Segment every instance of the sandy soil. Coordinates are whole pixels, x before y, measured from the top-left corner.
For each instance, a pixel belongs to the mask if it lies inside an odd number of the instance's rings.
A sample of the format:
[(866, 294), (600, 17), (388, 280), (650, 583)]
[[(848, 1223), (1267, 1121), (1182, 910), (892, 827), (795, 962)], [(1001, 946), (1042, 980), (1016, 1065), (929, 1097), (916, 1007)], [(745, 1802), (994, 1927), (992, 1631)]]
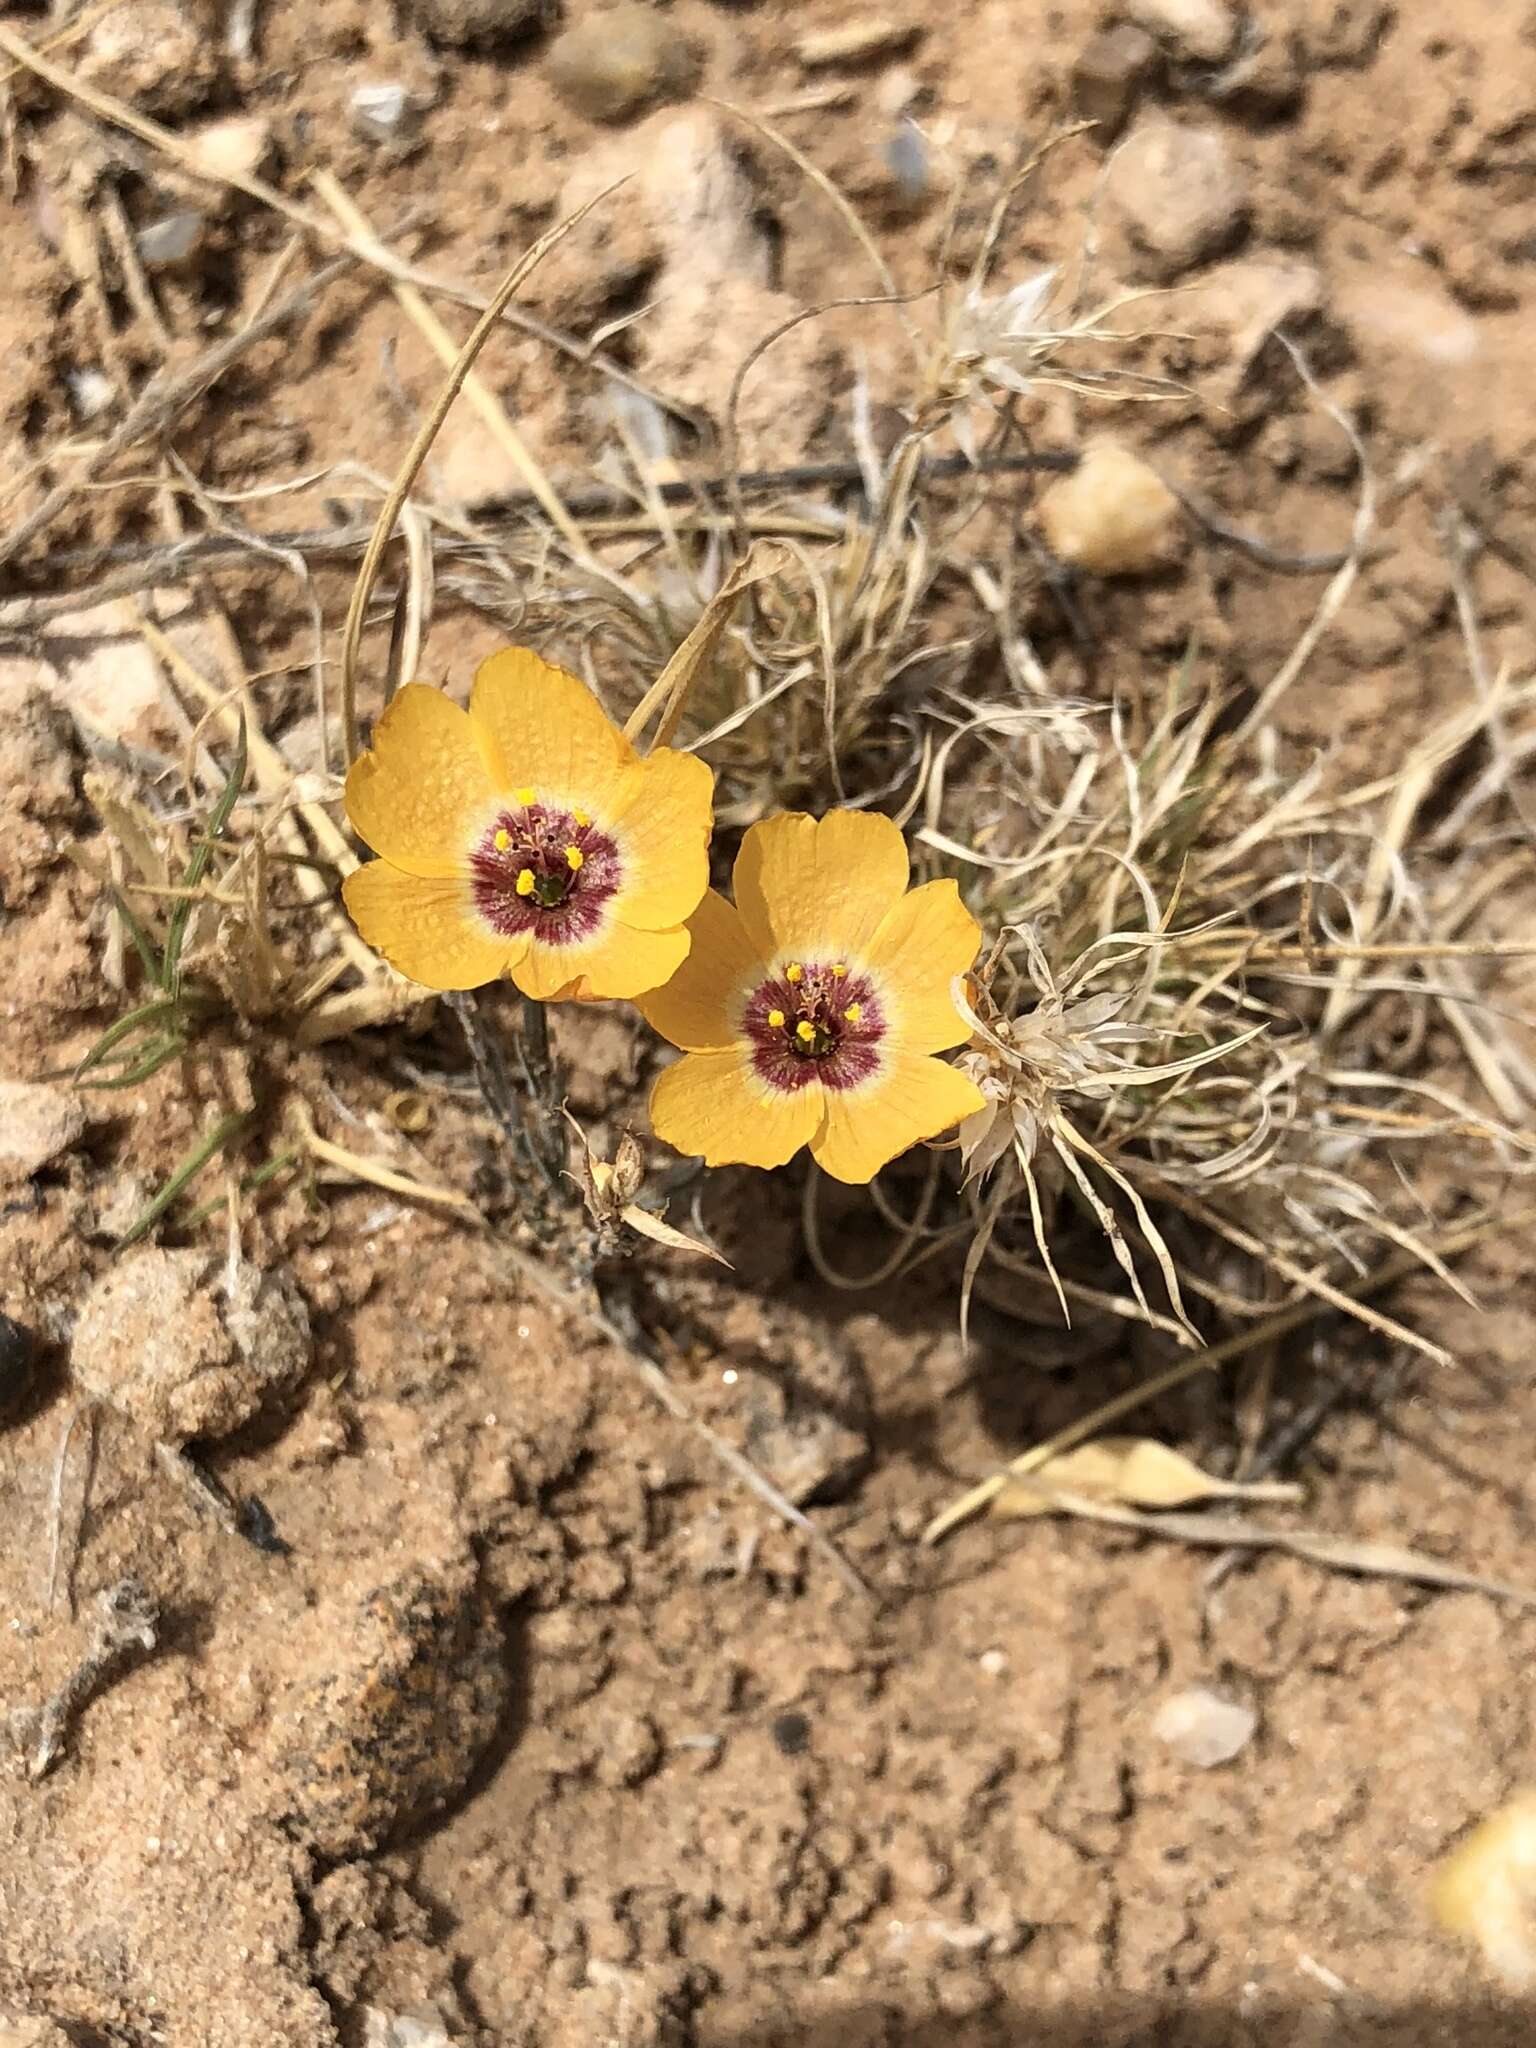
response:
[[(1447, 1844), (1535, 1771), (1530, 1680), (1536, 1621), (1512, 1606), (1254, 1560), (1207, 1595), (1203, 1554), (1077, 1525), (978, 1523), (931, 1551), (916, 1535), (961, 1485), (1143, 1372), (1147, 1348), (1109, 1341), (1092, 1372), (1060, 1372), (1050, 1333), (992, 1301), (962, 1355), (951, 1270), (864, 1295), (828, 1291), (803, 1256), (797, 1176), (712, 1175), (698, 1200), (731, 1274), (645, 1257), (630, 1297), (694, 1408), (803, 1496), (882, 1600), (863, 1604), (661, 1410), (589, 1322), (529, 1288), (529, 1249), (582, 1298), (568, 1217), (526, 1213), (448, 1017), (299, 1054), (230, 1039), (126, 1095), (97, 1096), (65, 1139), (0, 1185), (0, 1308), (37, 1334), (36, 1366), (0, 1387), (0, 1705), (35, 1706), (77, 1666), (103, 1590), (136, 1578), (158, 1604), (154, 1652), (127, 1651), (46, 1777), (0, 1775), (0, 2010), (57, 2024), (0, 2040), (192, 2047), (816, 2048), (1526, 2042), (1536, 2025), (1429, 1923), (1424, 1874)], [(1287, 731), (1363, 760), (1469, 690), (1441, 537), (1456, 507), (1509, 545), (1480, 569), (1489, 670), (1533, 660), (1525, 539), (1536, 489), (1529, 9), (1495, 0), (1465, 11), (1302, 0), (1244, 16), (1241, 62), (1154, 44), (1127, 132), (1173, 121), (1213, 153), (1220, 205), (1203, 225), (1092, 136), (1061, 145), (1004, 242), (1003, 278), (1075, 257), (1092, 216), (1106, 285), (1180, 287), (1152, 305), (1161, 363), (1199, 394), (1115, 420), (1200, 501), (1292, 552), (1342, 544), (1357, 488), (1347, 446), (1274, 347), (1246, 361), (1279, 291), (1319, 378), (1366, 427), (1385, 506), (1379, 552), (1286, 714)], [(764, 114), (863, 208), (903, 290), (931, 281), (955, 188), (958, 254), (973, 246), (1002, 174), (1087, 104), (1073, 71), (1106, 20), (1088, 0), (879, 10), (893, 33), (867, 57), (813, 69), (796, 49), (850, 19), (832, 0), (636, 9), (700, 53), (666, 58), (684, 104), (600, 124), (553, 92), (549, 34), (466, 50), (357, 0), (267, 0), (249, 60), (100, 60), (96, 76), (187, 130), (234, 114), (270, 124), (273, 178), (292, 195), (327, 167), (381, 228), (425, 211), (424, 261), (485, 291), (562, 203), (642, 160), (623, 209), (539, 277), (537, 310), (581, 335), (649, 306), (621, 351), (635, 372), (718, 423), (737, 364), (787, 313), (871, 288), (834, 208), (784, 153), (704, 95)], [(1277, 1362), (1298, 1387), (1347, 1368), (1392, 1394), (1344, 1408), (1308, 1455), (1309, 1522), (1426, 1548), (1489, 1576), (1532, 1581), (1533, 1322), (1524, 1249), (1506, 1245), (1471, 1262), (1482, 1314), (1418, 1283), (1397, 1304), (1465, 1361), (1456, 1373), (1413, 1368), (1326, 1323)], [(366, 1188), (292, 1189), (250, 1209), (244, 1258), (293, 1277), (310, 1345), (248, 1403), (217, 1225), (185, 1299), (163, 1272), (112, 1305), (101, 1373), (197, 1336), (197, 1397), (173, 1416), (138, 1394), (77, 1423), (61, 1468), (66, 1526), (92, 1473), (69, 1599), (49, 1555), (61, 1437), (85, 1390), (71, 1340), (117, 1231), (221, 1107), (302, 1093), (329, 1134), (374, 1146), (402, 1087), (430, 1105), (411, 1156), (483, 1208), (486, 1232)], [(32, 1081), (87, 1049), (110, 1019), (98, 894), (60, 851), (88, 822), (79, 736), (35, 691), (85, 695), (130, 744), (168, 743), (112, 617), (6, 652), (0, 665), (0, 1079)], [(249, 355), (176, 437), (205, 486), (227, 491), (349, 460), (390, 472), (439, 371), (390, 294), (354, 276), (304, 326)], [(148, 367), (141, 328), (112, 300), (113, 362), (70, 229), (100, 141), (40, 87), (16, 92), (17, 201), (0, 220), (7, 381), (0, 412), (16, 521), (42, 489), (22, 471), (82, 422), (69, 371), (132, 381)], [(1064, 614), (1043, 579), (1033, 617), (1048, 655), (1088, 636), (1100, 681), (1178, 657), (1191, 631), (1236, 683), (1273, 671), (1319, 591), (1197, 533), (1182, 567), (1141, 586), (1082, 583)], [(742, 411), (744, 463), (846, 457), (856, 373), (881, 405), (901, 392), (900, 324), (848, 307), (802, 325), (766, 355)], [(508, 335), (482, 364), (552, 474), (579, 482), (606, 421), (600, 380)], [(244, 201), (209, 221), (196, 262), (156, 277), (177, 360), (254, 293), (290, 230)], [(307, 611), (285, 571), (244, 566), (219, 580), (271, 725), (303, 748)], [(610, 1129), (639, 1099), (652, 1055), (619, 1019), (560, 1017), (576, 1110)], [(1198, 1682), (1256, 1709), (1255, 1738), (1224, 1768), (1195, 1772), (1150, 1732), (1162, 1701)], [(223, 1528), (154, 1449), (167, 1430), (269, 1515), (280, 1549)], [(516, 482), (482, 427), (456, 415), (433, 458), (446, 493), (474, 503)], [(152, 495), (83, 497), (47, 534), (52, 547), (163, 535)], [(1148, 1413), (1146, 1428), (1199, 1453), (1232, 1441), (1232, 1389), (1204, 1385)], [(409, 150), (354, 135), (348, 94), (382, 79), (431, 97)], [(497, 629), (445, 604), (422, 667), (462, 677)], [(327, 522), (335, 480), (246, 511), (259, 528)], [(839, 1261), (868, 1265), (885, 1241), (859, 1198), (828, 1224)], [(1101, 416), (1059, 398), (1042, 411), (1040, 440), (1068, 444)], [(122, 183), (136, 223), (171, 204), (142, 163)]]

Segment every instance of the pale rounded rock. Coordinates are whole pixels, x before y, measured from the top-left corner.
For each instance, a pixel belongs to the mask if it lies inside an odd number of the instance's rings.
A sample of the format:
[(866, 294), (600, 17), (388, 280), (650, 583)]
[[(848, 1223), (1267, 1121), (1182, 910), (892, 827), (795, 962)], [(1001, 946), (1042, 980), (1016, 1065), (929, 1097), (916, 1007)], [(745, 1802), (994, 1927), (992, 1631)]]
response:
[(1107, 170), (1107, 195), (1146, 271), (1164, 281), (1221, 252), (1241, 232), (1248, 210), (1248, 183), (1224, 135), (1219, 130), (1158, 118), (1138, 126), (1116, 152)]
[(1076, 470), (1051, 486), (1041, 498), (1040, 517), (1046, 540), (1059, 559), (1075, 568), (1104, 577), (1144, 574), (1168, 564), (1176, 556), (1181, 535), (1179, 502), (1158, 476), (1135, 454), (1115, 442), (1101, 441), (1088, 445)]
[(658, 101), (684, 99), (696, 89), (703, 71), (703, 52), (696, 40), (652, 7), (629, 0), (607, 11), (581, 15), (551, 46), (548, 63), (550, 79), (560, 97), (577, 112), (597, 121), (625, 121)]
[(184, 115), (207, 103), (221, 78), (220, 45), (216, 36), (204, 33), (186, 11), (171, 0), (124, 0), (103, 14), (89, 33), (79, 67), (81, 77), (89, 84), (148, 112), (164, 115)]
[(1257, 1714), (1249, 1707), (1197, 1686), (1169, 1696), (1162, 1704), (1153, 1719), (1151, 1733), (1181, 1761), (1196, 1769), (1208, 1770), (1232, 1761), (1249, 1743), (1257, 1726)]
[(61, 1086), (21, 1081), (0, 1081), (0, 1186), (26, 1180), (66, 1155), (84, 1133), (88, 1117), (78, 1096)]
[(265, 1273), (248, 1264), (238, 1267), (233, 1286), (226, 1287), (223, 1265), (200, 1251), (149, 1248), (109, 1268), (89, 1291), (77, 1320), (71, 1351), (72, 1371), (82, 1393), (109, 1404), (169, 1443), (228, 1435), (297, 1383), (311, 1360), (311, 1333), (307, 1309), (290, 1275), (282, 1268)]

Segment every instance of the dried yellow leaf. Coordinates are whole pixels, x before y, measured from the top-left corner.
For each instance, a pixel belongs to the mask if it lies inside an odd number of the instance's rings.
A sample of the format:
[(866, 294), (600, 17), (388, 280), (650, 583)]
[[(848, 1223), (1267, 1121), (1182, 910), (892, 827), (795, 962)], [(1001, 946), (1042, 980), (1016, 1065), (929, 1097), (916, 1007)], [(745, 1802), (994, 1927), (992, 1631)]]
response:
[(1153, 1439), (1105, 1436), (1049, 1460), (1026, 1478), (1011, 1479), (994, 1500), (991, 1512), (1009, 1519), (1054, 1512), (1056, 1494), (1150, 1508), (1176, 1508), (1211, 1499), (1290, 1500), (1300, 1498), (1300, 1489), (1286, 1484), (1227, 1482), (1209, 1474), (1184, 1455)]

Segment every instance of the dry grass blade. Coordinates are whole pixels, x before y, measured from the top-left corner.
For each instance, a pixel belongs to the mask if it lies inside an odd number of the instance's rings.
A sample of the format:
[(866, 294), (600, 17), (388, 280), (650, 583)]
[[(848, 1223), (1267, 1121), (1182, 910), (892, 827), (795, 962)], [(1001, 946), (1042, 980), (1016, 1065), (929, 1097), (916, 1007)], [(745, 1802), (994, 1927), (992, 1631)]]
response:
[(394, 1170), (379, 1160), (352, 1151), (319, 1136), (306, 1105), (296, 1101), (293, 1111), (294, 1127), (304, 1150), (316, 1161), (334, 1168), (350, 1177), (401, 1196), (451, 1211), (478, 1227), (484, 1227), (484, 1218), (471, 1200), (456, 1190), (435, 1186)]
[(1044, 1495), (1048, 1510), (1198, 1547), (1256, 1549), (1283, 1552), (1340, 1573), (1400, 1580), (1440, 1589), (1475, 1592), (1511, 1601), (1523, 1607), (1536, 1607), (1536, 1590), (1464, 1571), (1428, 1554), (1402, 1546), (1318, 1532), (1266, 1528), (1238, 1518), (1177, 1513), (1147, 1513), (1063, 1490)]
[[(578, 559), (587, 555), (587, 543), (542, 469), (535, 461), (501, 405), (487, 385), (471, 371), (464, 372), (458, 386), (507, 455), (541, 509), (564, 536)], [(460, 349), (416, 286), (395, 278), (391, 285), (399, 304), (423, 334), (451, 378), (459, 373)], [(377, 244), (375, 232), (363, 213), (332, 174), (323, 170), (313, 173), (311, 183), (349, 233), (360, 243)], [(494, 313), (486, 316), (492, 326), (504, 305), (493, 300)]]
[(344, 630), (342, 661), (342, 708), (345, 757), (349, 766), (359, 751), (357, 712), (357, 669), (365, 615), (386, 547), (418, 474), (448, 414), (505, 307), (551, 249), (617, 188), (617, 180), (541, 236), (513, 266), (463, 345), (428, 415), (422, 422), (381, 510), (356, 578)]
[(756, 550), (731, 570), (697, 621), (630, 716), (623, 729), (625, 738), (637, 745), (653, 716), (657, 723), (651, 746), (665, 746), (670, 741), (685, 709), (688, 697), (713, 659), (738, 597), (753, 585), (781, 572), (786, 560), (783, 550), (770, 547)]

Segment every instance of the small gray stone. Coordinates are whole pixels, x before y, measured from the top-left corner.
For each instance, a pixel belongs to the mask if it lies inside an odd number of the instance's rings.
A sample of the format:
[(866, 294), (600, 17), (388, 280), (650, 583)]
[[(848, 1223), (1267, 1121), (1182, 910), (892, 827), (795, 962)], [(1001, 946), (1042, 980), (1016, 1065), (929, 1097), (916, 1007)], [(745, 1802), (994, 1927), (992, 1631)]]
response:
[(696, 89), (702, 74), (703, 54), (697, 41), (649, 7), (630, 0), (606, 12), (582, 17), (557, 39), (549, 51), (549, 74), (557, 92), (577, 112), (598, 121), (624, 121), (657, 101), (684, 99)]
[(1242, 231), (1248, 208), (1247, 182), (1224, 136), (1214, 128), (1189, 125), (1159, 118), (1141, 125), (1117, 151), (1108, 170), (1107, 193), (1147, 271), (1162, 282), (1221, 252)]
[(554, 10), (550, 0), (406, 0), (405, 13), (415, 26), (436, 43), (456, 47), (491, 47), (525, 38), (547, 26)]
[(1096, 123), (1105, 137), (1110, 139), (1122, 129), (1158, 66), (1158, 49), (1151, 36), (1132, 23), (1123, 23), (1093, 36), (1078, 54), (1071, 71), (1074, 107), (1081, 118)]
[(163, 216), (142, 230), (136, 239), (140, 259), (148, 269), (170, 268), (189, 262), (201, 248), (207, 225), (205, 216), (194, 210), (181, 210)]
[(413, 140), (420, 129), (422, 110), (408, 88), (398, 81), (365, 82), (354, 88), (348, 103), (352, 128), (363, 139), (388, 147), (397, 147)]

